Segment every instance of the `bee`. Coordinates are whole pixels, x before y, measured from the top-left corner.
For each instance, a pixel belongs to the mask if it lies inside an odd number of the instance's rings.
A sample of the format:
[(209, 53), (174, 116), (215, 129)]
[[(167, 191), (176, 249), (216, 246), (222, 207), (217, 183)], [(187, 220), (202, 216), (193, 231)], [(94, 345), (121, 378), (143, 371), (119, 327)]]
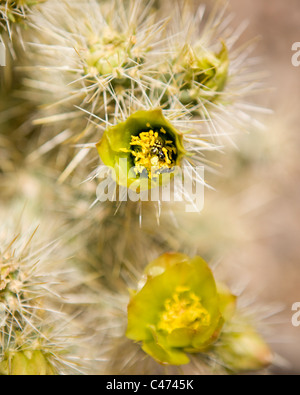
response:
[(157, 138), (155, 141), (154, 145), (151, 150), (151, 154), (154, 155), (159, 156), (157, 157), (161, 160), (164, 160), (165, 158), (165, 153), (163, 152), (164, 144), (163, 140), (161, 138)]
[(157, 147), (153, 147), (151, 151), (152, 154), (157, 156), (160, 160), (164, 160), (165, 158), (165, 154), (162, 150), (161, 148)]

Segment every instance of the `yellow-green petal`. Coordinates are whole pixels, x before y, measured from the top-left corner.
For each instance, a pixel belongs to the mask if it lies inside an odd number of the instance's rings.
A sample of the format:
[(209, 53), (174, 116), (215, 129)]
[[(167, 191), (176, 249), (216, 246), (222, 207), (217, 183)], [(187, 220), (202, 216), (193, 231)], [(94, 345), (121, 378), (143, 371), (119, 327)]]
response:
[[(228, 297), (228, 301), (218, 294), (217, 286), (210, 268), (202, 258), (198, 257), (191, 259), (187, 255), (174, 253), (163, 255), (148, 265), (145, 271), (147, 278), (142, 289), (132, 295), (128, 308), (128, 318), (127, 337), (137, 342), (142, 342), (142, 349), (161, 363), (178, 364), (183, 362), (183, 354), (204, 352), (218, 340), (225, 321), (222, 315), (222, 311), (226, 311), (226, 306), (232, 301), (224, 290), (224, 294)], [(187, 355), (184, 360), (188, 361)]]
[[(179, 166), (183, 157), (186, 153), (183, 144), (183, 136), (164, 116), (161, 109), (155, 109), (146, 111), (138, 111), (130, 116), (126, 121), (110, 127), (106, 129), (101, 140), (96, 145), (99, 155), (103, 163), (107, 166), (114, 168), (116, 172), (116, 182), (120, 185), (134, 189), (138, 193), (142, 190), (148, 190), (153, 187), (164, 185), (170, 182), (174, 175), (160, 173), (155, 179), (150, 180), (148, 177), (144, 178), (135, 172), (130, 170), (135, 167), (135, 160), (132, 154), (133, 150), (132, 145), (132, 139), (141, 133), (150, 129), (157, 130), (164, 130), (172, 138), (174, 146), (176, 150), (176, 162), (167, 166)], [(120, 159), (127, 159), (127, 165), (120, 164)]]

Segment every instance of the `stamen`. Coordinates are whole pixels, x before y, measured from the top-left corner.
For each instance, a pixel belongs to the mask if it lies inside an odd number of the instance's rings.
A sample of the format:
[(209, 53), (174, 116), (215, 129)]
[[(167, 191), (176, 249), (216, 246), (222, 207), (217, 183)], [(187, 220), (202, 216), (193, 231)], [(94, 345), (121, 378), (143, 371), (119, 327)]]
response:
[(187, 287), (177, 287), (175, 292), (170, 299), (167, 299), (165, 303), (165, 309), (162, 314), (157, 329), (170, 333), (177, 329), (187, 328), (197, 330), (201, 327), (210, 325), (211, 318), (209, 312), (205, 309), (201, 303), (201, 299)]
[(151, 179), (159, 174), (161, 174), (163, 170), (168, 170), (174, 167), (177, 150), (173, 141), (165, 139), (167, 133), (165, 129), (161, 128), (159, 132), (152, 129), (146, 132), (142, 132), (137, 136), (132, 136), (130, 145), (134, 148), (131, 152), (134, 158), (136, 168), (135, 170), (137, 174), (141, 174), (145, 168), (148, 173), (148, 177)]

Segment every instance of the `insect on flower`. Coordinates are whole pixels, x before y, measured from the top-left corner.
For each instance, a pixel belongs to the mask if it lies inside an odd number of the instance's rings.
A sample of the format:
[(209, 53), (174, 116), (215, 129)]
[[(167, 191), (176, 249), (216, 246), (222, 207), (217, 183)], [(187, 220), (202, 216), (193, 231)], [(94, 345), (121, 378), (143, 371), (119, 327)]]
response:
[(124, 186), (129, 187), (134, 183), (136, 188), (137, 181), (140, 187), (145, 188), (151, 187), (151, 181), (153, 186), (162, 185), (167, 178), (163, 176), (174, 172), (174, 166), (180, 166), (181, 161), (185, 154), (185, 150), (183, 146), (183, 136), (164, 116), (160, 109), (145, 111), (139, 111), (133, 114), (125, 121), (109, 128), (105, 131), (103, 137), (97, 145), (98, 152), (104, 164), (113, 168), (116, 170), (118, 184)]

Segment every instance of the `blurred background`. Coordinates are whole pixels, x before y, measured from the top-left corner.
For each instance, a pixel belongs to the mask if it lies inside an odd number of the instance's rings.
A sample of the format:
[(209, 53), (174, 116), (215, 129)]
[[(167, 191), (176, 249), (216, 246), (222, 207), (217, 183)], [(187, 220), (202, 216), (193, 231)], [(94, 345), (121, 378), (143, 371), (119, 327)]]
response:
[[(253, 131), (237, 138), (238, 150), (226, 151), (222, 161), (221, 182), (219, 174), (215, 182), (217, 194), (206, 192), (204, 217), (208, 208), (209, 202), (213, 200), (222, 219), (216, 224), (215, 233), (217, 243), (227, 252), (220, 255), (223, 266), (230, 266), (233, 262), (240, 267), (246, 278), (245, 292), (249, 295), (255, 295), (256, 302), (270, 307), (266, 315), (272, 328), (268, 336), (273, 348), (278, 354), (278, 367), (272, 368), (275, 374), (300, 374), (300, 327), (296, 328), (292, 325), (292, 305), (300, 300), (300, 161), (299, 157), (300, 143), (300, 68), (292, 65), (292, 45), (296, 42), (300, 42), (300, 2), (296, 0), (228, 0), (228, 12), (234, 14), (233, 23), (237, 26), (246, 21), (247, 26), (242, 35), (240, 42), (256, 39), (254, 55), (257, 59), (258, 69), (264, 72), (262, 79), (267, 88), (255, 96), (253, 102), (271, 110), (272, 114), (262, 117), (265, 128), (264, 132)], [(209, 0), (194, 0), (195, 8), (204, 3), (210, 10), (216, 3)]]
[[(293, 42), (300, 42), (300, 2), (296, 0), (283, 1), (279, 0), (229, 0), (230, 9), (236, 14), (237, 20), (247, 20), (249, 24), (244, 36), (250, 38), (258, 35), (259, 39), (256, 51), (267, 74), (267, 84), (271, 89), (258, 97), (262, 104), (272, 109), (275, 113), (269, 117), (264, 137), (272, 149), (272, 160), (266, 165), (265, 158), (266, 153), (257, 146), (257, 160), (251, 171), (251, 180), (244, 181), (253, 185), (248, 190), (249, 210), (245, 219), (247, 223), (246, 228), (251, 228), (253, 237), (251, 241), (247, 242), (235, 252), (234, 256), (251, 270), (251, 286), (258, 294), (258, 299), (267, 303), (281, 302), (283, 311), (273, 334), (273, 348), (289, 362), (286, 366), (274, 370), (278, 373), (300, 373), (300, 328), (294, 328), (291, 323), (292, 305), (300, 300), (300, 177), (300, 161), (299, 157), (300, 143), (300, 115), (299, 111), (300, 97), (300, 67), (294, 67), (291, 62)], [(254, 149), (252, 144), (248, 140), (249, 149)], [(231, 255), (226, 259), (232, 259)]]
[[(247, 295), (255, 295), (254, 301), (269, 307), (265, 315), (272, 328), (268, 336), (273, 348), (278, 354), (278, 367), (272, 368), (275, 374), (300, 374), (300, 327), (296, 328), (292, 325), (292, 305), (300, 300), (300, 161), (299, 157), (300, 143), (300, 68), (292, 65), (292, 45), (296, 42), (300, 42), (300, 2), (296, 0), (228, 0), (228, 12), (233, 14), (233, 24), (238, 27), (242, 22), (247, 22), (247, 26), (242, 35), (240, 42), (256, 39), (256, 46), (253, 54), (257, 59), (258, 69), (264, 72), (262, 79), (266, 88), (257, 94), (253, 102), (271, 110), (272, 114), (262, 117), (265, 128), (263, 132), (254, 130), (250, 133), (238, 137), (237, 142), (238, 149), (227, 150), (222, 160), (221, 182), (219, 174), (213, 185), (217, 188), (217, 193), (206, 192), (204, 218), (211, 200), (216, 205), (215, 210), (221, 217), (220, 222), (216, 221), (214, 233), (216, 244), (222, 247), (223, 253), (219, 255), (223, 265), (229, 267), (233, 263), (242, 270), (241, 276), (245, 275), (245, 291)], [(193, 0), (195, 8), (204, 3), (210, 10), (216, 3), (209, 0)], [(208, 245), (206, 238), (202, 250)], [(206, 223), (202, 218), (200, 226)]]

